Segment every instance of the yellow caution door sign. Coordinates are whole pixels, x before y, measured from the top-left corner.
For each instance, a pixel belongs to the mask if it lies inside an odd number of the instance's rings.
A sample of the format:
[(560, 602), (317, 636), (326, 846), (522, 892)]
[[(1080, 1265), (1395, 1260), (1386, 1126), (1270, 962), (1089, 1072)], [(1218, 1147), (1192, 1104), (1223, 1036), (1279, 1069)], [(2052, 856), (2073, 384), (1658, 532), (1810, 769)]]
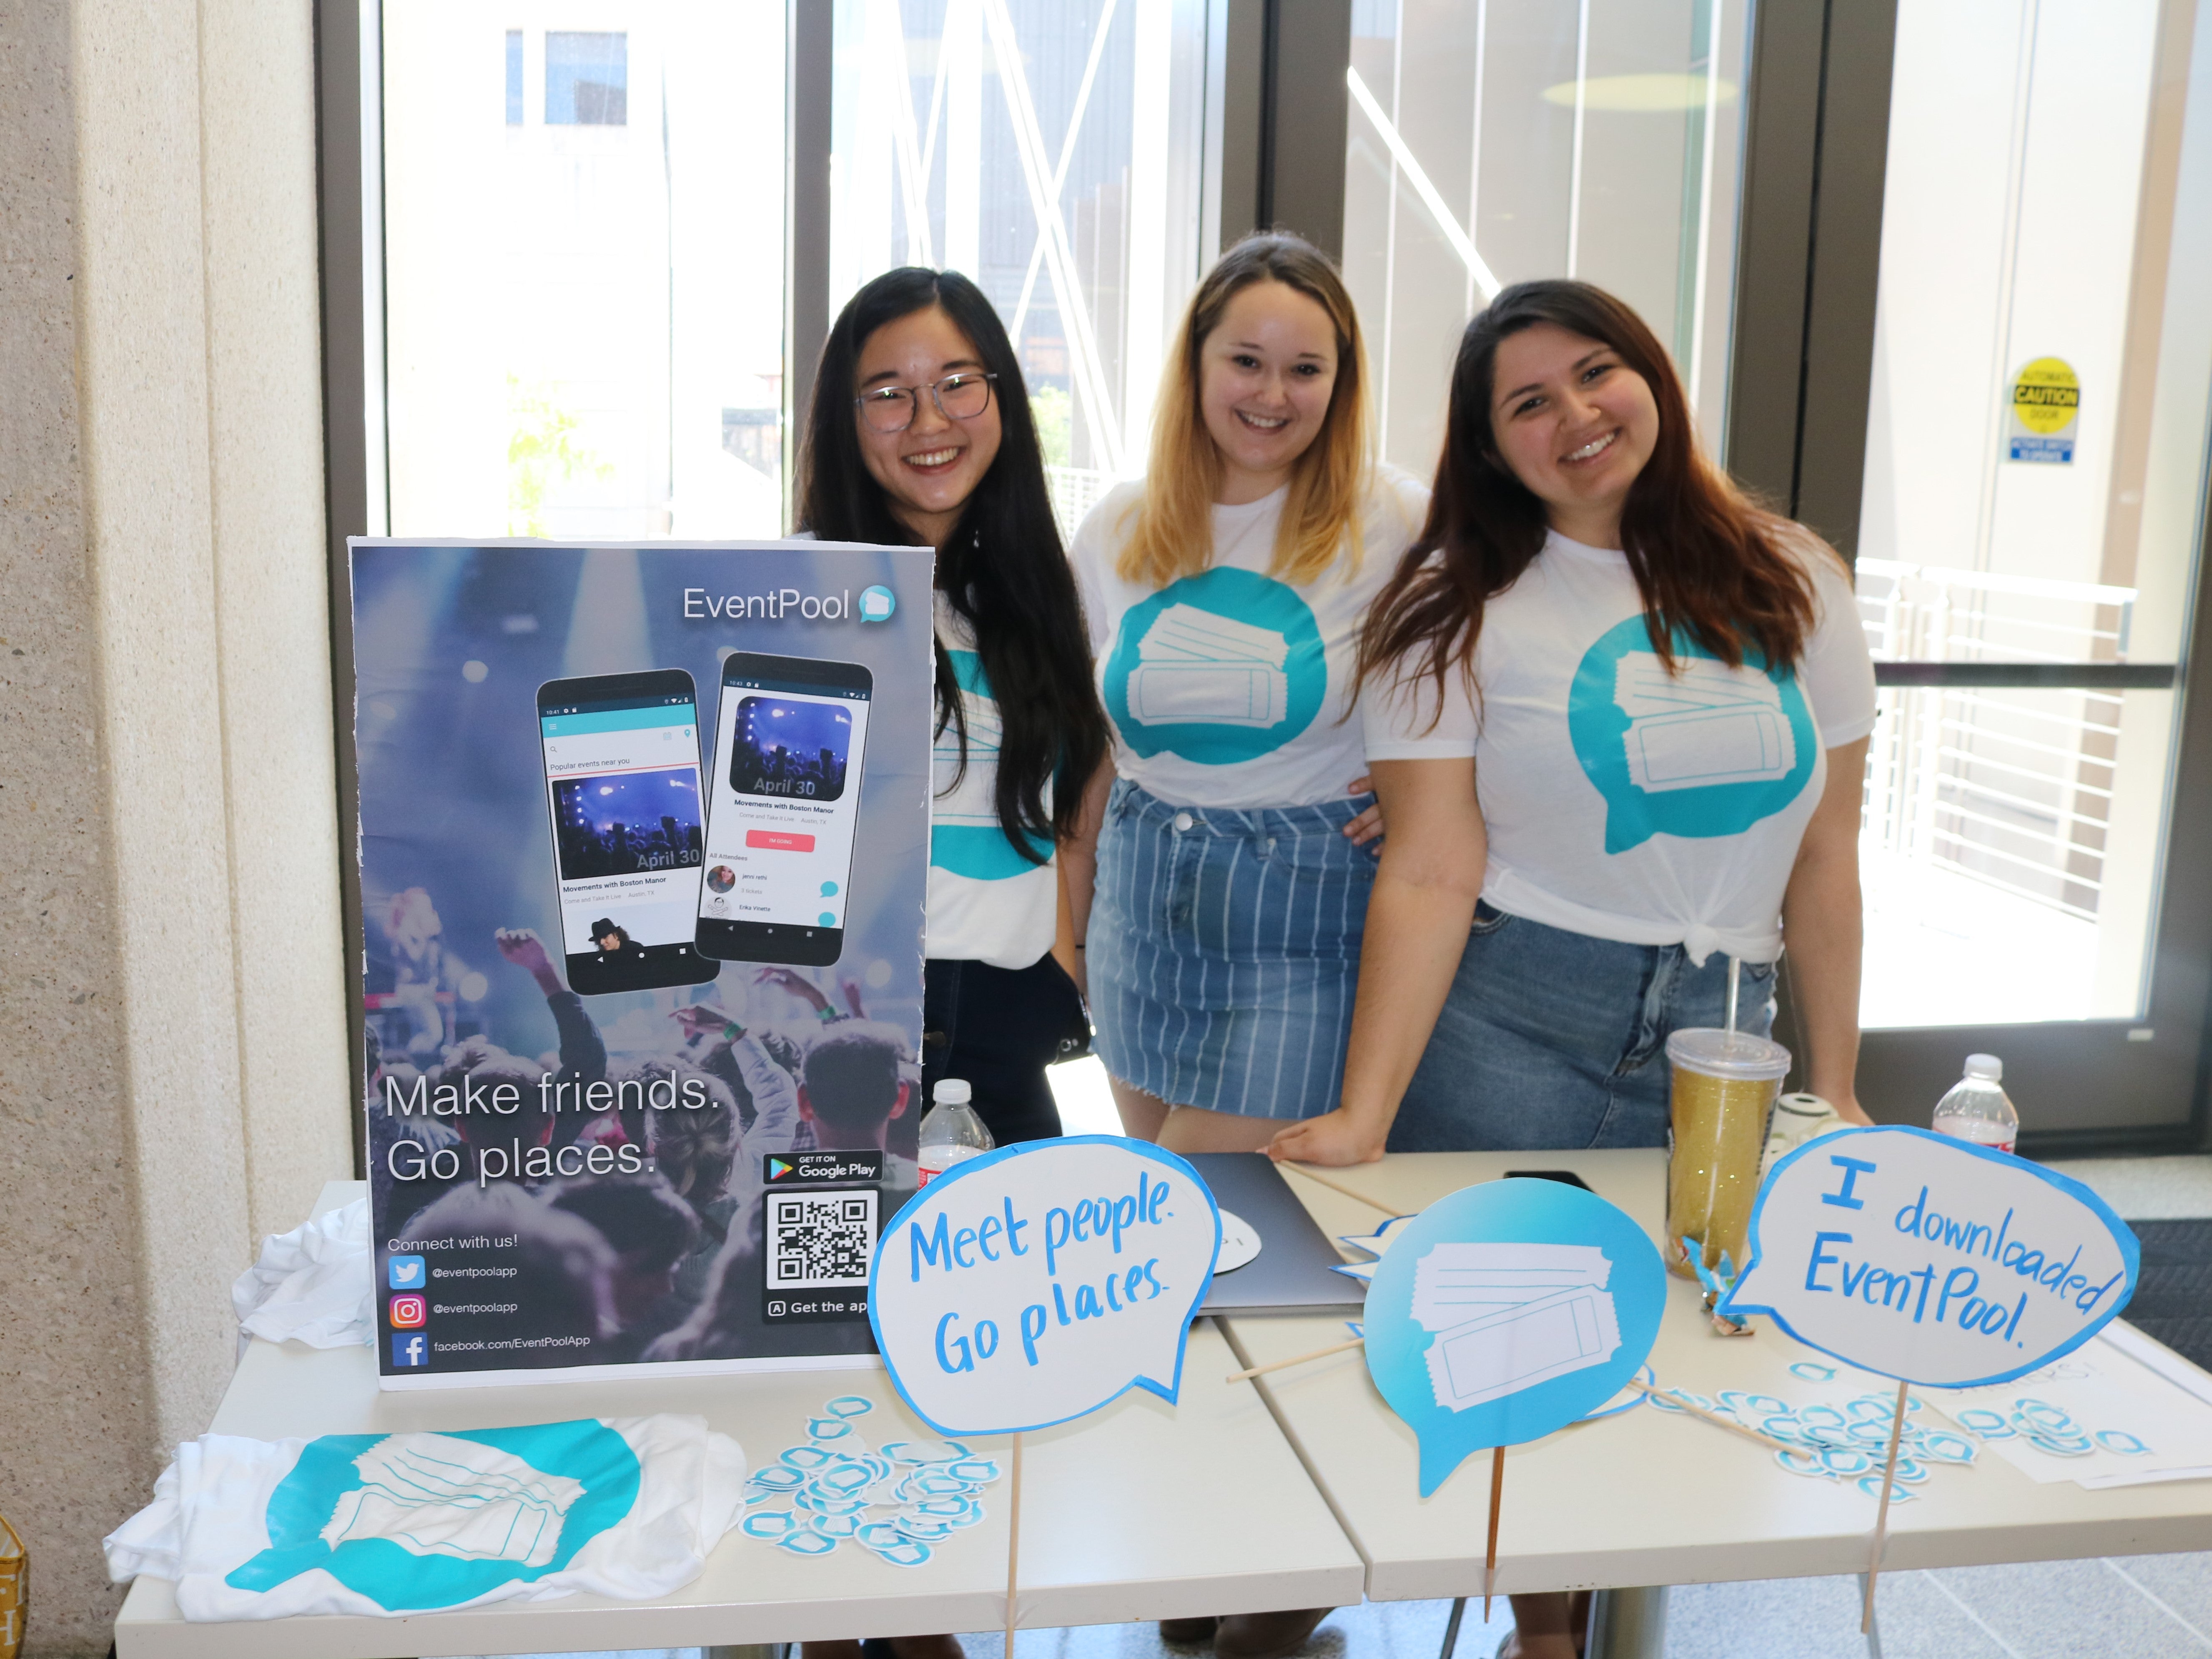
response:
[(2067, 465), (2074, 460), (2080, 391), (2078, 377), (2066, 361), (2045, 356), (2027, 363), (2014, 378), (2009, 389), (2010, 417), (2007, 459), (2015, 462)]

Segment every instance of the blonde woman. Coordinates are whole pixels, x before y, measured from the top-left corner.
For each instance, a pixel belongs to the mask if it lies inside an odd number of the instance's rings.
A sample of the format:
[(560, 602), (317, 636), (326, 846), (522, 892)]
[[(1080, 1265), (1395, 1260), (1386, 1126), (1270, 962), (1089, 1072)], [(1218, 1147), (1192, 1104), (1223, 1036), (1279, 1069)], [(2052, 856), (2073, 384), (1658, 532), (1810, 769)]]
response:
[(1127, 1132), (1185, 1152), (1255, 1151), (1287, 1126), (1337, 1104), (1374, 863), (1361, 844), (1376, 835), (1352, 688), (1365, 611), (1425, 518), (1426, 492), (1415, 480), (1371, 462), (1360, 330), (1341, 278), (1322, 253), (1294, 235), (1252, 236), (1224, 254), (1193, 296), (1164, 378), (1146, 477), (1111, 492), (1084, 521), (1073, 547), (1113, 738), (1112, 777), (1097, 846), (1095, 903), (1087, 860), (1072, 859), (1067, 879), (1102, 1053)]

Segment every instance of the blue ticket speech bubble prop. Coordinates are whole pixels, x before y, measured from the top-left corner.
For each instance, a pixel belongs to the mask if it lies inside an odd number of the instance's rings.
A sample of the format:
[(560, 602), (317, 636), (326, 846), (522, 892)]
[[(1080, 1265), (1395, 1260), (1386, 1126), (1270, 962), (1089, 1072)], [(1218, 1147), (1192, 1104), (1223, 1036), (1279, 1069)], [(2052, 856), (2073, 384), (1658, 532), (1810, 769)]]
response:
[(1587, 1191), (1549, 1180), (1509, 1177), (1470, 1187), (1433, 1203), (1400, 1231), (1377, 1267), (1364, 1303), (1365, 1358), (1378, 1390), (1420, 1442), (1419, 1492), (1427, 1497), (1474, 1451), (1536, 1439), (1578, 1419), (1618, 1393), (1643, 1364), (1656, 1334), (1666, 1295), (1664, 1264), (1647, 1234), (1620, 1208)]
[(2127, 1304), (2137, 1280), (2137, 1240), (2107, 1205), (2083, 1184), (2015, 1157), (1911, 1127), (1889, 1126), (1834, 1132), (1808, 1143), (1778, 1162), (1762, 1186), (1752, 1216), (1752, 1259), (1720, 1308), (1727, 1314), (1768, 1313), (1794, 1337), (1863, 1369), (1927, 1387), (1962, 1387), (2008, 1381), (2044, 1366), (2087, 1341)]
[(1176, 1401), (1188, 1323), (1207, 1292), (1221, 1235), (1218, 1210), (1204, 1182), (1184, 1160), (1147, 1142), (1095, 1134), (1016, 1145), (956, 1164), (922, 1189), (881, 1236), (870, 1273), (869, 1314), (879, 1349), (901, 1398), (939, 1433), (956, 1436), (1025, 1431), (1084, 1416), (1135, 1386)]

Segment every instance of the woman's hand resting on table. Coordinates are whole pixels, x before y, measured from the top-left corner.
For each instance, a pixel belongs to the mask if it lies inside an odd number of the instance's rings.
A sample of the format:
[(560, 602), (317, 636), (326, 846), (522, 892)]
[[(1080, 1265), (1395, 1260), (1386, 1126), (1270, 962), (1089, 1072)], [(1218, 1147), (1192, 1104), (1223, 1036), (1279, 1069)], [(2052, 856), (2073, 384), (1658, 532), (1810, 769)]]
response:
[(1382, 1157), (1387, 1131), (1377, 1132), (1372, 1126), (1364, 1124), (1340, 1108), (1314, 1118), (1302, 1121), (1279, 1132), (1265, 1149), (1273, 1160), (1308, 1163), (1323, 1166), (1343, 1166), (1379, 1160)]

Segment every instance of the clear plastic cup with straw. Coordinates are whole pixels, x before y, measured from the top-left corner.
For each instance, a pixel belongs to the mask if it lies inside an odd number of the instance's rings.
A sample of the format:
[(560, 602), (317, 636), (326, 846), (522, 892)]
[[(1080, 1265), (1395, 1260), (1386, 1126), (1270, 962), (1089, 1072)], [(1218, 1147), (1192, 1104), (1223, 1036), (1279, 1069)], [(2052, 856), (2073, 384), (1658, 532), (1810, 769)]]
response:
[(1674, 1031), (1666, 1042), (1672, 1078), (1666, 1255), (1672, 1271), (1687, 1279), (1697, 1276), (1682, 1243), (1686, 1237), (1698, 1246), (1706, 1268), (1718, 1269), (1723, 1252), (1735, 1273), (1746, 1266), (1750, 1217), (1759, 1182), (1761, 1158), (1771, 1111), (1792, 1058), (1783, 1045), (1735, 1030), (1740, 964), (1730, 959), (1728, 1029), (1693, 1028)]

